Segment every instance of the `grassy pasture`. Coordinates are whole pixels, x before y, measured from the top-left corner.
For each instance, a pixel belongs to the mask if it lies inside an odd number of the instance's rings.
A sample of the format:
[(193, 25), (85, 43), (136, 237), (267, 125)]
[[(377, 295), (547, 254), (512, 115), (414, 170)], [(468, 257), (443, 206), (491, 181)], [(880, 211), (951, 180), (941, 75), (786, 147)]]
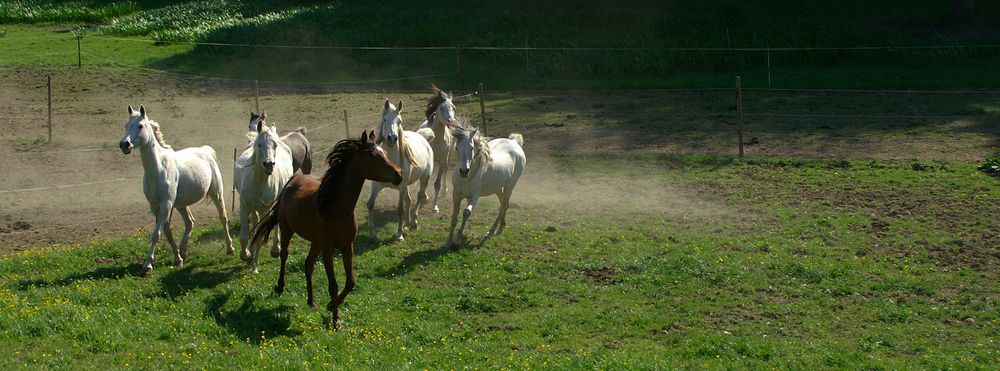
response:
[[(457, 251), (441, 250), (451, 212), (422, 216), (422, 226), (401, 243), (390, 243), (392, 191), (384, 193), (376, 212), (381, 244), (358, 240), (358, 287), (340, 310), (347, 326), (331, 331), (327, 311), (306, 307), (302, 267), (307, 246), (295, 239), (285, 295), (272, 295), (278, 261), (263, 257), (260, 275), (249, 275), (237, 258), (224, 255), (214, 219), (200, 217), (187, 267), (170, 268), (170, 254), (161, 247), (153, 276), (137, 277), (149, 240), (146, 228), (112, 239), (6, 253), (21, 245), (0, 247), (0, 369), (41, 367), (214, 368), (252, 367), (439, 368), (941, 368), (988, 369), (1000, 362), (999, 230), (1000, 184), (975, 169), (997, 143), (996, 115), (1000, 102), (994, 94), (915, 95), (747, 91), (749, 158), (733, 159), (732, 92), (526, 92), (522, 90), (729, 87), (737, 73), (748, 87), (766, 87), (766, 55), (759, 52), (461, 52), (465, 89), (449, 76), (434, 80), (458, 93), (484, 80), (492, 133), (525, 132), (529, 168), (515, 194), (507, 234)], [(247, 84), (134, 73), (134, 66), (229, 78), (296, 81), (349, 81), (452, 72), (453, 51), (409, 52), (288, 51), (129, 42), (104, 37), (265, 44), (443, 46), (466, 45), (604, 47), (761, 47), (964, 44), (998, 43), (997, 4), (979, 1), (971, 23), (953, 24), (946, 1), (827, 2), (805, 1), (780, 5), (762, 1), (670, 2), (626, 1), (610, 12), (605, 1), (475, 3), (459, 0), (438, 8), (410, 2), (219, 1), (30, 1), (9, 2), (0, 7), (0, 107), (9, 124), (3, 153), (111, 145), (119, 134), (123, 103), (150, 102), (175, 145), (212, 144), (228, 150), (238, 138), (232, 117), (254, 103)], [(775, 87), (909, 89), (996, 89), (997, 51), (989, 49), (776, 52), (771, 54)], [(402, 95), (411, 110), (425, 95), (427, 80), (319, 86), (264, 82), (262, 104), (285, 125), (339, 123), (341, 107), (368, 107), (385, 95)], [(57, 143), (48, 147), (39, 140), (45, 72), (57, 75)], [(31, 186), (65, 162), (40, 156), (19, 161), (16, 176), (0, 181), (5, 189)], [(65, 68), (77, 63), (73, 35), (49, 31), (82, 24), (104, 25), (84, 34), (82, 71)], [(75, 158), (72, 163), (138, 171), (135, 159), (108, 156)], [(470, 234), (482, 235), (496, 214), (496, 202), (488, 198), (476, 210)], [(147, 223), (138, 193), (126, 207), (141, 216), (120, 224)], [(326, 304), (325, 274), (316, 270), (317, 304)], [(462, 101), (459, 110), (474, 118), (478, 102)], [(851, 114), (899, 115), (905, 118), (850, 118)], [(818, 117), (764, 117), (764, 113), (799, 113)], [(334, 94), (340, 88), (359, 88), (378, 93)], [(20, 196), (9, 196), (21, 211), (32, 206)], [(73, 193), (63, 201), (85, 204), (88, 198)], [(102, 177), (81, 167), (74, 176)], [(341, 134), (320, 131), (325, 144)]]
[[(0, 352), (4, 368), (36, 365), (86, 367), (114, 366), (152, 368), (171, 365), (195, 368), (316, 366), (442, 368), (456, 367), (608, 368), (699, 367), (987, 368), (999, 361), (997, 276), (996, 219), (1000, 186), (970, 165), (946, 162), (916, 168), (909, 162), (768, 159), (604, 153), (542, 156), (536, 154), (509, 216), (512, 223), (505, 235), (484, 242), (472, 237), (471, 246), (456, 252), (440, 249), (447, 231), (447, 215), (425, 216), (421, 227), (401, 243), (387, 243), (393, 229), (388, 208), (379, 210), (380, 245), (358, 239), (358, 287), (341, 311), (347, 327), (332, 332), (327, 312), (306, 307), (302, 270), (306, 247), (300, 239), (293, 243), (288, 289), (282, 298), (272, 295), (278, 261), (263, 257), (260, 275), (248, 275), (237, 258), (223, 254), (218, 229), (198, 229), (188, 266), (170, 269), (169, 254), (161, 249), (153, 276), (136, 277), (148, 240), (145, 232), (105, 242), (20, 252), (0, 259)], [(476, 211), (470, 233), (475, 236), (485, 232), (498, 204), (488, 199)], [(324, 275), (318, 269), (316, 288), (325, 287)], [(322, 288), (316, 292), (321, 306), (327, 300)]]

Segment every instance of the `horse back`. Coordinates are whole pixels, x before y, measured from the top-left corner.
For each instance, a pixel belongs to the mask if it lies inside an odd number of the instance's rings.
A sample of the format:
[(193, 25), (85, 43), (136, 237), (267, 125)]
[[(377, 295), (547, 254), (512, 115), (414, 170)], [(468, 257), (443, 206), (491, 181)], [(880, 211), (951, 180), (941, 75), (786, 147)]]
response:
[(312, 161), (311, 144), (301, 131), (295, 131), (278, 138), (290, 149), (292, 157), (293, 172), (301, 169), (303, 174), (311, 174)]

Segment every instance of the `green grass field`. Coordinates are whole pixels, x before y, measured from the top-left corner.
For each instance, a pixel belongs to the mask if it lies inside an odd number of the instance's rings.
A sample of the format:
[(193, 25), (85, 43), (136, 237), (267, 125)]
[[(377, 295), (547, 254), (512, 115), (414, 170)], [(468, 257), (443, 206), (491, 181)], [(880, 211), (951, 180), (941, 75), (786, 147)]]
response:
[[(525, 132), (528, 168), (514, 196), (506, 234), (486, 241), (479, 239), (496, 215), (496, 200), (482, 200), (471, 221), (471, 245), (457, 251), (444, 250), (451, 205), (438, 215), (422, 212), (421, 227), (400, 244), (388, 241), (395, 228), (388, 207), (377, 208), (380, 244), (366, 241), (367, 213), (359, 204), (358, 286), (340, 309), (345, 325), (334, 331), (327, 311), (307, 307), (303, 269), (307, 244), (294, 239), (285, 295), (274, 296), (278, 260), (264, 256), (258, 276), (250, 274), (238, 257), (224, 255), (220, 228), (212, 218), (199, 218), (187, 266), (174, 269), (163, 238), (152, 276), (138, 277), (149, 244), (148, 228), (108, 240), (19, 251), (0, 245), (0, 369), (47, 368), (400, 368), (631, 369), (695, 368), (990, 369), (1000, 363), (1000, 219), (1000, 182), (977, 170), (980, 155), (997, 143), (996, 94), (895, 94), (745, 91), (748, 136), (758, 140), (745, 160), (718, 154), (734, 152), (732, 92), (605, 92), (609, 89), (729, 88), (738, 74), (746, 87), (767, 87), (767, 54), (759, 52), (461, 51), (462, 87), (457, 77), (343, 84), (281, 84), (290, 81), (352, 81), (455, 72), (455, 51), (365, 51), (277, 49), (177, 44), (186, 41), (283, 45), (358, 46), (721, 47), (813, 47), (1000, 44), (1000, 3), (978, 1), (973, 19), (955, 23), (948, 1), (819, 2), (727, 1), (699, 2), (476, 2), (461, 0), (430, 5), (416, 2), (216, 1), (17, 0), (0, 5), (1, 106), (20, 135), (4, 142), (23, 151), (46, 147), (41, 132), (45, 73), (56, 74), (57, 145), (109, 145), (125, 103), (145, 103), (175, 125), (171, 143), (189, 145), (212, 139), (198, 120), (225, 122), (227, 114), (253, 105), (249, 84), (140, 73), (144, 69), (236, 79), (261, 79), (263, 105), (284, 124), (339, 125), (340, 108), (366, 116), (376, 94), (327, 94), (340, 89), (360, 89), (388, 95), (411, 89), (424, 95), (431, 80), (462, 93), (485, 81), (491, 133)], [(968, 48), (773, 52), (771, 58), (774, 88), (997, 90), (1000, 48)], [(66, 30), (90, 24), (82, 39), (83, 72), (77, 72), (76, 38)], [(327, 304), (325, 273), (316, 267), (317, 306)], [(81, 158), (45, 166), (115, 164)], [(460, 113), (474, 117), (479, 103), (463, 99)], [(383, 205), (396, 194), (383, 192)]]
[[(281, 298), (272, 294), (278, 261), (263, 257), (260, 275), (249, 275), (237, 257), (224, 255), (218, 228), (198, 229), (188, 266), (170, 269), (170, 254), (161, 249), (153, 276), (136, 277), (148, 242), (147, 232), (103, 243), (17, 252), (0, 260), (0, 364), (5, 369), (33, 366), (229, 368), (233, 367), (496, 368), (661, 368), (665, 367), (784, 368), (988, 368), (1000, 361), (996, 239), (999, 185), (970, 165), (942, 162), (917, 166), (910, 162), (834, 161), (779, 159), (742, 161), (724, 157), (603, 154), (528, 158), (534, 170), (516, 196), (505, 235), (453, 252), (439, 248), (446, 236), (447, 215), (424, 217), (422, 227), (401, 243), (387, 243), (395, 224), (379, 225), (383, 244), (374, 246), (359, 238), (357, 263), (359, 286), (340, 311), (347, 326), (333, 332), (327, 311), (306, 307), (302, 266), (306, 248), (299, 238), (293, 243), (288, 288)], [(471, 234), (481, 235), (495, 214), (496, 201), (484, 201), (472, 219)], [(585, 174), (585, 182), (559, 189), (553, 186)], [(317, 269), (317, 287), (325, 287), (324, 275)], [(324, 292), (317, 290), (320, 307), (328, 300)]]

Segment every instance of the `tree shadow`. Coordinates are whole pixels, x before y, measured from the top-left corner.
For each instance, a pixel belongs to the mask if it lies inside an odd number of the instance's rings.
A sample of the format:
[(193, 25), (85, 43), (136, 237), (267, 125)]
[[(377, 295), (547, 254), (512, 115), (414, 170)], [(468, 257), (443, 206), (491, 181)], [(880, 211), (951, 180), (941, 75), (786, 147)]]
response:
[(208, 300), (205, 307), (205, 312), (210, 313), (217, 324), (226, 328), (241, 339), (245, 339), (258, 346), (264, 338), (271, 338), (279, 336), (295, 336), (301, 334), (301, 331), (290, 331), (292, 306), (282, 304), (275, 308), (261, 308), (255, 297), (244, 297), (242, 302), (236, 310), (226, 310), (225, 307), (233, 294), (227, 292), (216, 295)]
[(141, 265), (137, 264), (133, 264), (129, 266), (100, 267), (91, 272), (77, 273), (58, 279), (53, 280), (35, 279), (18, 280), (17, 286), (19, 291), (26, 291), (33, 288), (42, 287), (67, 286), (79, 281), (89, 280), (118, 279), (124, 278), (127, 276), (141, 276)]
[(240, 272), (246, 269), (241, 266), (217, 270), (198, 269), (190, 265), (180, 269), (175, 269), (160, 278), (161, 288), (155, 295), (164, 298), (173, 299), (195, 290), (213, 288), (233, 278)]

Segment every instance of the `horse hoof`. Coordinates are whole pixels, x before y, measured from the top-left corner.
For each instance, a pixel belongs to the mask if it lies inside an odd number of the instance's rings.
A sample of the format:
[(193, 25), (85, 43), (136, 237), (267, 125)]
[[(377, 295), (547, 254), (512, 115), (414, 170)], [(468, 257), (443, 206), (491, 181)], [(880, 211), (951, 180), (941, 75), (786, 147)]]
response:
[(227, 248), (226, 253), (228, 255), (233, 255), (235, 253), (235, 249), (231, 246)]
[(173, 267), (182, 268), (184, 265), (184, 261), (182, 260), (176, 260), (173, 265), (175, 266)]
[(279, 285), (274, 287), (274, 292), (278, 295), (280, 296), (283, 292), (284, 288), (281, 286)]
[(307, 305), (315, 310), (316, 306), (314, 302), (310, 301), (309, 302), (308, 300)]
[(278, 258), (280, 255), (280, 249), (276, 250), (277, 249), (272, 249), (270, 253), (271, 257), (274, 258)]
[(143, 267), (143, 271), (142, 275), (145, 276), (150, 276), (154, 268), (150, 265)]
[(396, 237), (396, 241), (398, 242), (402, 242), (404, 241), (404, 237), (403, 235), (399, 235)]
[(251, 257), (251, 254), (246, 250), (242, 250), (240, 254), (240, 259), (244, 261), (248, 261)]

